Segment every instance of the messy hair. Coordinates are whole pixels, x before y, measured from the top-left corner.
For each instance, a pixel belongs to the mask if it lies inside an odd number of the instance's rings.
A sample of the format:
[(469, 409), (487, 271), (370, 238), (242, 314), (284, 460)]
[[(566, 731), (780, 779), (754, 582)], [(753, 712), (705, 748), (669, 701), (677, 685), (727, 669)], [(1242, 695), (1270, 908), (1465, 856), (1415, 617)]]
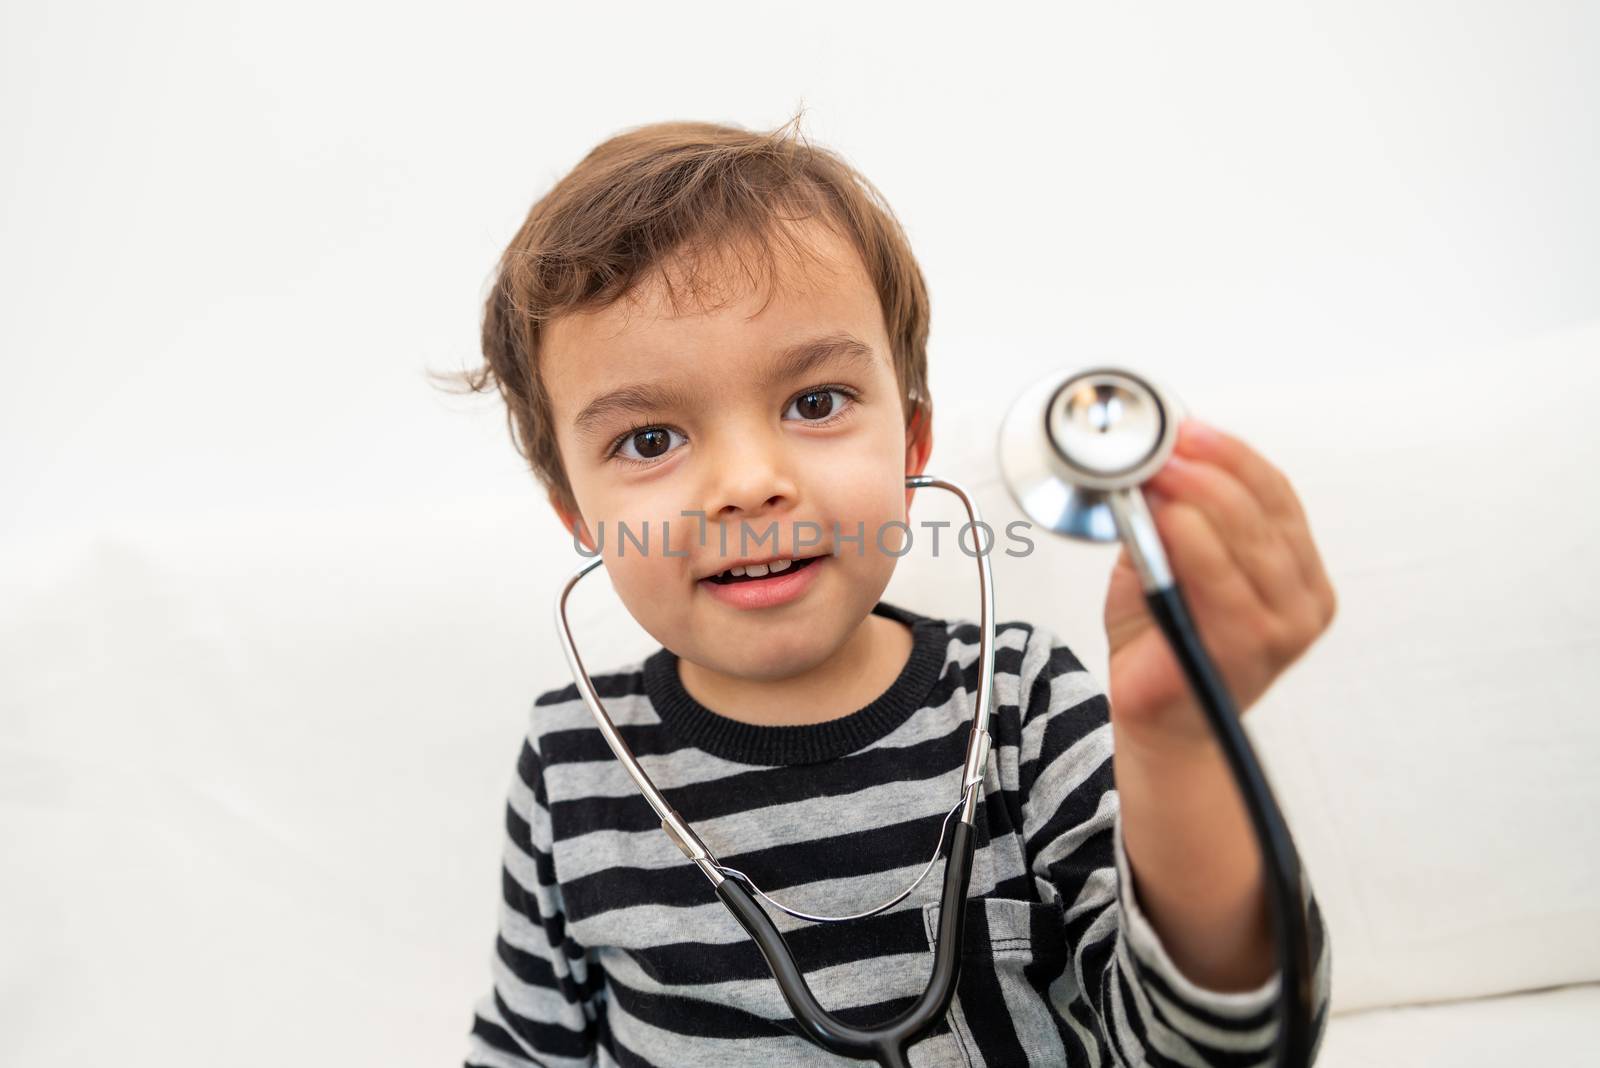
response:
[[(599, 144), (535, 204), (501, 257), (485, 306), (481, 337), (483, 365), (463, 373), (432, 376), (483, 393), (496, 386), (505, 400), (512, 441), (551, 496), (575, 512), (576, 502), (560, 456), (550, 397), (538, 371), (544, 326), (563, 314), (601, 309), (623, 298), (648, 277), (658, 276), (675, 306), (681, 298), (666, 266), (672, 260), (695, 262), (709, 251), (743, 269), (748, 278), (770, 277), (781, 256), (804, 256), (792, 223), (818, 217), (853, 244), (879, 297), (907, 427), (920, 411), (929, 414), (926, 362), (929, 304), (924, 280), (899, 222), (878, 190), (834, 152), (812, 145), (798, 132), (799, 116), (766, 133), (705, 122), (665, 122), (629, 129)], [(687, 287), (698, 300), (705, 296), (690, 270)]]

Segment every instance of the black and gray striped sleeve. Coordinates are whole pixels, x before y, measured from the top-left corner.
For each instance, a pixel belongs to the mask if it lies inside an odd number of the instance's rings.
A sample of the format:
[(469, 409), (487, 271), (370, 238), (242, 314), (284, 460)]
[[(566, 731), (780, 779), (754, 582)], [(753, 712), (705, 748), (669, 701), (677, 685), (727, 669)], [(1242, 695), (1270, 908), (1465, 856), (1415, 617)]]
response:
[[(1069, 649), (1043, 628), (1035, 628), (1025, 649), (1020, 680), (1025, 701), (1019, 767), (1027, 857), (1031, 872), (1058, 894), (1065, 914), (1074, 981), (1051, 993), (1068, 1001), (1081, 997), (1116, 1065), (1182, 1065), (1191, 1068), (1256, 1064), (1268, 1055), (1277, 1035), (1278, 973), (1254, 990), (1233, 993), (1206, 989), (1179, 972), (1135, 896), (1123, 838), (1121, 811), (1113, 775), (1110, 705), (1106, 692)], [(1302, 867), (1302, 879), (1311, 927), (1317, 1046), (1325, 1030), (1330, 991), (1331, 956), (1320, 911)], [(1056, 1010), (1076, 1028), (1081, 1017), (1062, 1004)]]
[(507, 795), (498, 928), (491, 964), (492, 988), (477, 1003), (465, 1063), (468, 1068), (573, 1068), (595, 1064), (597, 1003), (604, 986), (600, 967), (567, 933), (563, 904), (552, 857), (550, 816), (539, 755), (531, 732), (523, 743)]

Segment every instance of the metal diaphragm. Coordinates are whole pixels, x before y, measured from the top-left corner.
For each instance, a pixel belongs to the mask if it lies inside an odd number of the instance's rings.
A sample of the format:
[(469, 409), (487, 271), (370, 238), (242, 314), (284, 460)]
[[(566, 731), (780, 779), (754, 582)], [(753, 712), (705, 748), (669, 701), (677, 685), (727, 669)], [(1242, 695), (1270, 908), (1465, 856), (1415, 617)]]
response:
[(1049, 374), (1027, 387), (1010, 408), (1001, 428), (998, 451), (1004, 482), (1027, 518), (1056, 533), (1097, 542), (1119, 541), (1118, 527), (1107, 498), (1112, 491), (1138, 486), (1158, 471), (1172, 453), (1184, 409), (1181, 402), (1150, 380), (1120, 368), (1102, 367)]

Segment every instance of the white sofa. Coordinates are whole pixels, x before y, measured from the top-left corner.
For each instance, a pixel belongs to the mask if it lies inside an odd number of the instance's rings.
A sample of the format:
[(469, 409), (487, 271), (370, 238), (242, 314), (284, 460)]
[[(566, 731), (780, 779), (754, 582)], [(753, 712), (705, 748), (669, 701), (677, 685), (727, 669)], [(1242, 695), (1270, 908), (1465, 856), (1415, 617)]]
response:
[[(414, 510), (294, 514), (283, 511), (95, 526), (0, 546), (0, 1057), (14, 1066), (459, 1064), (473, 1000), (486, 988), (497, 895), (500, 807), (532, 695), (567, 678), (551, 625), (552, 596), (577, 559), (533, 488), (520, 499), (418, 501)], [(1600, 1016), (1600, 610), (1597, 389), (1600, 384), (1600, 329), (1586, 329), (1496, 352), (1370, 374), (1286, 372), (1280, 381), (1174, 384), (1198, 413), (1246, 437), (1296, 481), (1342, 600), (1334, 629), (1248, 716), (1332, 928), (1335, 1013), (1320, 1063), (1333, 1068), (1597, 1063), (1587, 1033)], [(1040, 539), (1036, 557), (995, 562), (1000, 616), (1046, 622), (1103, 671), (1099, 609), (1112, 549)], [(987, 443), (1004, 408), (963, 416), (951, 401), (938, 414), (934, 471), (972, 485), (996, 526), (1018, 515), (996, 480)], [(935, 615), (972, 614), (966, 559), (907, 556), (887, 598)], [(591, 666), (614, 666), (652, 647), (596, 575), (576, 606)], [(926, 497), (915, 517), (951, 518), (950, 503)]]

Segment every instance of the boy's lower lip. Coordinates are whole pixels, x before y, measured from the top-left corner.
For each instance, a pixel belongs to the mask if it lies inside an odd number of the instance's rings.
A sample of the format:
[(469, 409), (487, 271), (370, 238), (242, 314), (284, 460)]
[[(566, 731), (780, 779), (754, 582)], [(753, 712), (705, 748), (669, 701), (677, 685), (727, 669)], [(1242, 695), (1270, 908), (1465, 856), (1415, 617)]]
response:
[(817, 580), (817, 573), (831, 561), (825, 554), (805, 567), (790, 569), (761, 579), (731, 584), (719, 584), (708, 578), (698, 580), (698, 585), (716, 600), (731, 607), (742, 609), (758, 609), (778, 606), (797, 599)]

